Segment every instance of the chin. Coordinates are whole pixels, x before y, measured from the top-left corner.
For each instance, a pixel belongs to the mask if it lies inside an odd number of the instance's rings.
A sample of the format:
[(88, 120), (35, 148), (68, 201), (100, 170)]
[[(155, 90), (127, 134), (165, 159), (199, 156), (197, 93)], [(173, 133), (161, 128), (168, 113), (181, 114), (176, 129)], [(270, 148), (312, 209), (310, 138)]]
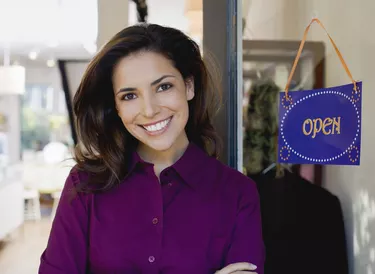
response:
[(166, 151), (172, 148), (174, 143), (174, 142), (169, 141), (165, 140), (160, 140), (162, 141), (144, 142), (140, 142), (142, 143), (146, 146), (152, 149), (153, 150), (163, 152), (161, 151)]

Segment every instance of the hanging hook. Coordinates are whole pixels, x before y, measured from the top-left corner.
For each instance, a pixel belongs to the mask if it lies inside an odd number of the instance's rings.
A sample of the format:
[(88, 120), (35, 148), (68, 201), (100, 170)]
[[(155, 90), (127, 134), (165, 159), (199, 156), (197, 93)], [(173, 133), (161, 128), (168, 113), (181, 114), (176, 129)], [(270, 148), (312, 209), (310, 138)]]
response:
[(315, 9), (313, 12), (312, 10), (312, 16), (310, 21), (314, 19), (317, 19), (318, 17), (318, 13)]

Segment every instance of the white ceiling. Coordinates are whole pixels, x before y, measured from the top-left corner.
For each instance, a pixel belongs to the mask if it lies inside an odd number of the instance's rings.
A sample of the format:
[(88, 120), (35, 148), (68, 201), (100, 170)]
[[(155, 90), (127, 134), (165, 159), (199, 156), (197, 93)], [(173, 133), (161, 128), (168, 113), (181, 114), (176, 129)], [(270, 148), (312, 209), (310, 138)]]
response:
[[(3, 62), (4, 50), (7, 45), (10, 49), (10, 57), (11, 63), (15, 62), (28, 67), (45, 67), (48, 59), (91, 59), (92, 53), (84, 47), (86, 46), (93, 47), (96, 41), (97, 35), (97, 0), (0, 0), (0, 9), (2, 16), (0, 16), (0, 66)], [(186, 32), (188, 29), (188, 20), (185, 15), (185, 0), (148, 0), (148, 22), (174, 27)], [(129, 0), (129, 24), (133, 24), (137, 23), (136, 7), (133, 1)], [(28, 56), (31, 51), (39, 52), (36, 60), (30, 60)]]
[[(93, 50), (95, 52), (95, 45), (97, 34), (97, 0), (0, 0), (0, 60), (3, 64), (3, 59), (6, 47), (9, 50), (11, 63), (16, 62), (25, 66), (46, 66), (46, 61), (50, 59), (84, 59), (91, 58)], [(31, 51), (36, 51), (38, 55), (36, 60), (31, 60), (27, 57)]]

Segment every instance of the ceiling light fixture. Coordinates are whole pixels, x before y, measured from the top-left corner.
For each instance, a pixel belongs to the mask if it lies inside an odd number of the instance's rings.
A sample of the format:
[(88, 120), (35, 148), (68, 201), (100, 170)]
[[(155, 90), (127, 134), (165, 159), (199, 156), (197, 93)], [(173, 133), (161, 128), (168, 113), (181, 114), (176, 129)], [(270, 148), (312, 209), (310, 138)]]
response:
[(51, 68), (55, 66), (55, 60), (51, 59), (50, 59), (48, 60), (47, 61), (47, 66)]
[(23, 94), (25, 90), (25, 68), (21, 66), (17, 65), (10, 65), (10, 55), (9, 48), (5, 47), (4, 52), (4, 65), (0, 67), (0, 95)]
[(32, 60), (36, 60), (36, 59), (38, 55), (39, 54), (35, 51), (31, 51), (29, 54), (29, 58)]

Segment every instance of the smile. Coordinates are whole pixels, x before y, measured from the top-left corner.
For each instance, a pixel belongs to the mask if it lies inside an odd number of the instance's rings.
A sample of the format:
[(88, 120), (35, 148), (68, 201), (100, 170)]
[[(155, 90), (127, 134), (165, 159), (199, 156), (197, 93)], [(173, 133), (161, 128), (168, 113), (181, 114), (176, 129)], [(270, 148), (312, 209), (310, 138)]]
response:
[(141, 126), (149, 133), (153, 133), (153, 134), (157, 133), (161, 133), (162, 132), (166, 129), (170, 122), (172, 118), (173, 117), (169, 117), (169, 118), (153, 124), (143, 125)]

